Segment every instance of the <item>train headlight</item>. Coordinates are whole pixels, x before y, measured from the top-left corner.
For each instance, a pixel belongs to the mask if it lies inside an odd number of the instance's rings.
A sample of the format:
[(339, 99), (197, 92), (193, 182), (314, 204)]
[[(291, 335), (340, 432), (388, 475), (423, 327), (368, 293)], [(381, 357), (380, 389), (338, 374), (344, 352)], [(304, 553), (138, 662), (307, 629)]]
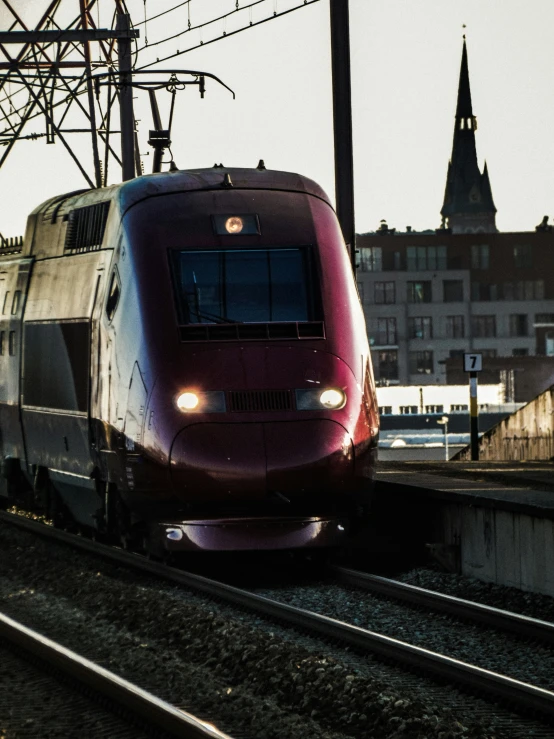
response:
[(190, 411), (194, 411), (198, 407), (199, 401), (198, 395), (192, 392), (184, 392), (178, 396), (177, 401), (177, 405), (180, 410), (184, 412)]
[(226, 412), (225, 393), (222, 391), (209, 391), (201, 392), (185, 391), (178, 395), (175, 402), (180, 411), (187, 413), (222, 413)]
[(327, 388), (323, 390), (320, 388), (298, 389), (295, 392), (297, 410), (338, 410), (343, 408), (346, 404), (347, 399), (346, 394), (341, 388)]
[(319, 400), (322, 406), (328, 409), (332, 409), (333, 410), (343, 408), (346, 402), (346, 395), (341, 389), (331, 388), (323, 391), (320, 396)]

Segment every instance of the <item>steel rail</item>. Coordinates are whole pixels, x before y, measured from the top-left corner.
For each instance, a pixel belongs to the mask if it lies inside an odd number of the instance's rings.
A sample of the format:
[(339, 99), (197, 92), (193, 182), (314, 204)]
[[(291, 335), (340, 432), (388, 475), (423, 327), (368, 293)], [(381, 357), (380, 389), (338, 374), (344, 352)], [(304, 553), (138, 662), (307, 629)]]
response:
[(96, 694), (100, 694), (143, 720), (152, 727), (182, 739), (232, 739), (228, 735), (221, 732), (213, 726), (175, 707), (57, 643), (15, 621), (4, 614), (0, 613), (0, 638), (22, 649), (29, 654), (89, 688)]
[(549, 622), (529, 617), (423, 588), (394, 580), (346, 568), (333, 566), (329, 568), (332, 575), (342, 583), (346, 583), (362, 589), (429, 609), (435, 609), (455, 616), (491, 626), (497, 629), (513, 632), (519, 636), (549, 644), (554, 644), (554, 624)]
[(512, 708), (517, 707), (526, 711), (535, 711), (550, 719), (554, 719), (554, 692), (461, 661), (399, 640), (280, 602), (204, 577), (170, 567), (162, 563), (149, 561), (144, 557), (78, 537), (13, 514), (0, 512), (0, 519), (42, 536), (56, 540), (109, 560), (138, 570), (169, 582), (190, 588), (210, 596), (271, 617), (282, 623), (294, 625), (304, 631), (315, 633), (329, 640), (337, 640), (360, 651), (372, 653), (395, 661), (401, 665), (410, 667), (459, 686), (463, 685), (473, 691), (481, 691), (496, 699), (506, 700)]

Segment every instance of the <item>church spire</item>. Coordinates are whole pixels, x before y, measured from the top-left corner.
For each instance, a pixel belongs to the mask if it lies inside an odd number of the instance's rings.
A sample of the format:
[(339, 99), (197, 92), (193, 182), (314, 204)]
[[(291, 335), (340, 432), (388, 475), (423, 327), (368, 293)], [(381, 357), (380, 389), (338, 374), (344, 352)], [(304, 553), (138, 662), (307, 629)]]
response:
[(467, 47), (464, 35), (462, 58), (458, 91), (456, 114), (456, 119), (465, 118), (473, 118), (468, 66)]
[(473, 113), (469, 77), (467, 47), (464, 35), (456, 112), (452, 153), (448, 169), (444, 201), (441, 214), (454, 233), (467, 232), (496, 232), (495, 217), (496, 209), (494, 203), (486, 164), (482, 175), (479, 169), (476, 150), (475, 137), (477, 122)]

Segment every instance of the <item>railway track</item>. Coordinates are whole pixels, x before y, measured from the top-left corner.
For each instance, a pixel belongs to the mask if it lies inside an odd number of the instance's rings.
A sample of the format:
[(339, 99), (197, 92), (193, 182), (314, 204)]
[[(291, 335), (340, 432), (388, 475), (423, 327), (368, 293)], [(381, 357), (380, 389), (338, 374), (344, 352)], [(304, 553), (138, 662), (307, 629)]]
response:
[(499, 630), (511, 632), (520, 637), (552, 645), (554, 644), (554, 624), (467, 600), (462, 599), (390, 579), (343, 567), (332, 567), (329, 572), (340, 582), (370, 592), (427, 609), (438, 611)]
[[(416, 671), (421, 671), (439, 681), (461, 686), (495, 701), (499, 700), (520, 711), (538, 713), (548, 721), (554, 720), (554, 692), (452, 658), (402, 641), (259, 595), (239, 588), (150, 561), (140, 556), (95, 543), (11, 514), (1, 513), (0, 518), (42, 536), (46, 536), (164, 580), (264, 615), (312, 634), (347, 645), (360, 652), (375, 654)], [(486, 619), (497, 628), (506, 628), (490, 619), (501, 619), (513, 631), (535, 639), (552, 641), (552, 626), (546, 623), (462, 601), (465, 617)], [(413, 599), (417, 598), (419, 605), (431, 606), (425, 600), (427, 591), (409, 586), (398, 588), (396, 583), (346, 570), (338, 570), (333, 575), (359, 587), (388, 589), (386, 595), (390, 597), (394, 587)], [(433, 592), (434, 608), (440, 602), (450, 609), (456, 609), (455, 598), (444, 598)]]
[(152, 735), (185, 739), (232, 739), (228, 735), (221, 732), (213, 726), (165, 702), (148, 692), (55, 642), (0, 613), (0, 641), (17, 650), (18, 656), (24, 655), (47, 671), (76, 682), (88, 693), (104, 702), (108, 701), (109, 708), (115, 713), (127, 717), (145, 731), (147, 736)]

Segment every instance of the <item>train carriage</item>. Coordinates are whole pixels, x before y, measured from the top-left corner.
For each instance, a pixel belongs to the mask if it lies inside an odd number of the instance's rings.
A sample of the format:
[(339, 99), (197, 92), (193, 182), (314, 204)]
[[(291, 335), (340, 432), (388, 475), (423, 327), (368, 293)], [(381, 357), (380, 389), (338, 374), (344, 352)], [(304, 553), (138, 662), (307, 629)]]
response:
[(300, 175), (264, 169), (216, 168), (149, 175), (109, 188), (72, 193), (48, 201), (30, 215), (22, 249), (0, 249), (0, 453), (2, 460), (1, 503), (24, 499), (42, 502), (57, 522), (73, 521), (89, 529), (118, 535), (127, 543), (147, 540), (149, 549), (188, 550), (272, 549), (333, 546), (344, 542), (353, 523), (368, 514), (376, 456), (378, 416), (366, 330), (347, 253), (335, 213), (320, 186)]

